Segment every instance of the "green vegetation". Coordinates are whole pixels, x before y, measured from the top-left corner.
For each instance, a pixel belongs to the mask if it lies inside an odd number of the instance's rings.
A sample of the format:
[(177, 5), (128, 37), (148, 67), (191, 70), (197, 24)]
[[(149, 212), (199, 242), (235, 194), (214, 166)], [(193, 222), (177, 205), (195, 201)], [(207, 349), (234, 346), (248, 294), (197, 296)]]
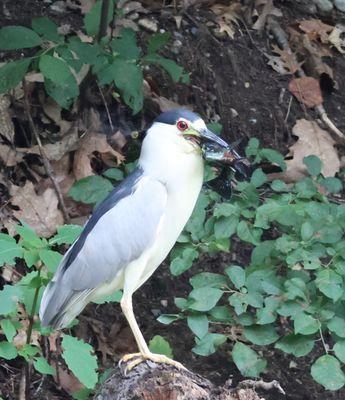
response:
[[(8, 26), (0, 29), (0, 50), (33, 49), (35, 53), (22, 59), (10, 62), (0, 68), (0, 93), (6, 92), (18, 85), (28, 71), (38, 71), (43, 74), (45, 90), (62, 108), (69, 108), (80, 94), (80, 88), (89, 72), (95, 77), (100, 85), (107, 85), (115, 88), (112, 93), (116, 97), (119, 93), (124, 101), (132, 110), (134, 115), (142, 109), (143, 103), (143, 69), (146, 65), (154, 64), (166, 70), (174, 82), (183, 81), (188, 81), (188, 75), (173, 61), (162, 56), (157, 53), (169, 40), (171, 35), (167, 32), (154, 34), (148, 39), (146, 55), (138, 46), (135, 33), (131, 28), (122, 29), (118, 37), (110, 39), (106, 36), (100, 38), (98, 34), (101, 17), (102, 1), (98, 1), (84, 18), (84, 27), (86, 33), (93, 42), (84, 42), (78, 35), (66, 35), (59, 33), (57, 25), (46, 17), (40, 17), (32, 20), (32, 29), (21, 26)], [(119, 10), (114, 7), (114, 1), (110, 1), (105, 28), (115, 18)]]
[[(172, 315), (161, 315), (158, 320), (167, 325), (178, 319), (184, 319), (195, 336), (195, 345), (192, 350), (197, 354), (207, 356), (215, 352), (219, 346), (229, 339), (236, 342), (233, 348), (232, 358), (243, 375), (257, 377), (266, 368), (266, 361), (255, 352), (250, 345), (261, 346), (273, 345), (284, 352), (299, 358), (310, 353), (316, 341), (322, 341), (326, 355), (316, 359), (311, 367), (312, 377), (327, 389), (334, 390), (341, 388), (345, 383), (345, 375), (342, 369), (345, 359), (345, 282), (345, 250), (343, 238), (345, 227), (345, 204), (330, 200), (331, 195), (342, 191), (342, 181), (337, 178), (325, 178), (320, 175), (321, 163), (316, 156), (310, 156), (303, 159), (310, 176), (290, 186), (279, 180), (269, 181), (260, 168), (255, 171), (250, 182), (239, 182), (231, 202), (221, 202), (215, 193), (208, 191), (202, 193), (193, 215), (171, 254), (170, 270), (173, 275), (179, 275), (192, 266), (201, 254), (241, 249), (241, 254), (250, 260), (248, 265), (230, 265), (223, 268), (217, 265), (217, 272), (201, 272), (190, 279), (192, 290), (187, 298), (175, 298), (175, 303), (180, 312)], [(260, 148), (257, 139), (252, 139), (247, 148), (247, 154), (255, 162), (267, 159), (284, 167), (281, 155), (273, 150)], [(227, 326), (239, 327), (248, 345), (244, 344), (225, 332)], [(331, 379), (328, 371), (333, 371)]]

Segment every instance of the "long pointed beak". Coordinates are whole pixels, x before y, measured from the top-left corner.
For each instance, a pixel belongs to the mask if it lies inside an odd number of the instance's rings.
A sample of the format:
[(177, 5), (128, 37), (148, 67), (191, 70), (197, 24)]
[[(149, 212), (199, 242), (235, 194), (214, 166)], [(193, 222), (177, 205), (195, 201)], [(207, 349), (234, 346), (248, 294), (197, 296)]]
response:
[(224, 164), (229, 165), (232, 170), (239, 173), (244, 179), (248, 179), (251, 174), (251, 168), (248, 161), (243, 157), (241, 157), (231, 145), (230, 145), (214, 133), (208, 129), (203, 129), (200, 133), (202, 140), (203, 138), (204, 143), (202, 147), (203, 154), (205, 159), (212, 162), (218, 162)]
[(199, 132), (203, 140), (208, 141), (212, 143), (215, 143), (224, 148), (229, 148), (229, 146), (227, 142), (226, 142), (210, 130), (206, 128)]

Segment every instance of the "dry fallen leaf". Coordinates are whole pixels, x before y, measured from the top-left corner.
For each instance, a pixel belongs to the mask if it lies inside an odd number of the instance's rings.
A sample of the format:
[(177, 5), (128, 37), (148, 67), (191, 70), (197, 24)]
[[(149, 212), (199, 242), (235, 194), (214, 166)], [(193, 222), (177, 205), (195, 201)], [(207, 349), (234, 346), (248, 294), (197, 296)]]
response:
[(270, 179), (281, 179), (288, 183), (295, 182), (303, 178), (307, 175), (307, 171), (303, 161), (304, 157), (311, 155), (319, 157), (322, 162), (322, 174), (326, 177), (332, 177), (340, 170), (340, 160), (337, 152), (334, 146), (335, 142), (330, 136), (328, 132), (320, 128), (318, 124), (314, 121), (309, 121), (305, 119), (298, 120), (293, 128), (293, 134), (299, 138), (290, 148), (290, 153), (289, 154), (293, 158), (285, 160), (287, 167), (286, 172), (274, 174), (269, 174)]
[(332, 31), (329, 36), (328, 39), (329, 41), (340, 53), (345, 54), (345, 39), (341, 38), (342, 37), (340, 36), (345, 34), (345, 26), (337, 25)]
[(22, 161), (23, 157), (23, 153), (19, 152), (15, 149), (14, 149), (9, 146), (2, 144), (0, 144), (0, 159), (4, 164), (6, 166), (11, 167), (15, 166), (20, 162)]
[(237, 19), (240, 19), (241, 4), (237, 3), (232, 3), (231, 5), (227, 6), (216, 4), (211, 7), (211, 10), (218, 16), (216, 21), (219, 26), (219, 33), (226, 32), (228, 36), (232, 39), (234, 39), (235, 31), (234, 24), (238, 25)]
[(297, 61), (296, 54), (293, 53), (286, 50), (280, 49), (277, 45), (273, 45), (272, 47), (272, 51), (277, 54), (278, 54), (281, 60), (280, 67), (284, 69), (288, 73), (293, 74), (297, 72), (301, 67), (303, 63), (298, 63)]
[(9, 142), (13, 143), (15, 133), (13, 124), (9, 109), (11, 102), (9, 96), (5, 94), (0, 94), (0, 134), (6, 138)]
[(329, 25), (322, 22), (321, 20), (317, 19), (311, 19), (309, 20), (304, 20), (299, 23), (299, 27), (302, 31), (306, 33), (310, 39), (311, 40), (315, 40), (320, 39), (322, 43), (327, 43), (328, 41), (329, 32), (331, 32), (333, 28), (333, 27)]
[(292, 94), (302, 103), (307, 107), (310, 108), (314, 107), (323, 103), (323, 100), (320, 85), (318, 80), (312, 77), (304, 76), (303, 77), (297, 78), (292, 79), (289, 84), (289, 89)]
[[(34, 229), (39, 236), (49, 237), (56, 232), (56, 228), (64, 223), (62, 212), (58, 208), (58, 198), (53, 188), (47, 188), (41, 195), (37, 195), (33, 183), (28, 180), (23, 187), (13, 185), (10, 189), (11, 199), (11, 203), (19, 208), (19, 210), (14, 210), (13, 213), (14, 217), (27, 223), (30, 227)], [(8, 224), (12, 225), (16, 222), (13, 221), (13, 223), (5, 222), (7, 228)]]
[(94, 174), (91, 165), (91, 159), (93, 152), (97, 152), (105, 156), (111, 156), (114, 160), (114, 164), (118, 165), (124, 160), (124, 156), (115, 150), (108, 144), (106, 135), (100, 133), (96, 133), (90, 132), (85, 135), (80, 141), (79, 149), (75, 152), (73, 170), (76, 179), (78, 180), (83, 178)]
[[(262, 32), (266, 24), (267, 20), (267, 18), (271, 15), (278, 17), (282, 17), (282, 13), (281, 10), (275, 7), (273, 3), (273, 0), (256, 0), (255, 5), (255, 14), (259, 16), (253, 26), (253, 29), (257, 30), (260, 32)], [(258, 9), (261, 8), (260, 12)]]

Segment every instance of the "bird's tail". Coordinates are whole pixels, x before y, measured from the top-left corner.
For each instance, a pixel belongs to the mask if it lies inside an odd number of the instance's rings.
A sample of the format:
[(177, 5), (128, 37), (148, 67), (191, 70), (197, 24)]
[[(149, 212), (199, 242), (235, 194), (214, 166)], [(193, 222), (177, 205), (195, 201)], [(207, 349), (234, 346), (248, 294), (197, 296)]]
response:
[(55, 329), (62, 329), (70, 324), (76, 317), (84, 309), (88, 302), (87, 298), (89, 297), (92, 290), (87, 290), (77, 291), (65, 289), (62, 282), (51, 281), (45, 289), (41, 302), (39, 313), (42, 326), (49, 326)]

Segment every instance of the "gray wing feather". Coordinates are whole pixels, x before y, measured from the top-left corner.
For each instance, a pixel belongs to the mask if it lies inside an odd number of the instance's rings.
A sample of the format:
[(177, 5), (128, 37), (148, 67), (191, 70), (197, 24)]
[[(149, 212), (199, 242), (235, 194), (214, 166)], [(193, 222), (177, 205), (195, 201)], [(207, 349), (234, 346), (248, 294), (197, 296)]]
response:
[[(47, 288), (42, 299), (40, 311), (41, 320), (43, 324), (58, 327), (65, 325), (70, 321), (61, 322), (69, 307), (74, 304), (76, 299), (80, 302), (89, 295), (91, 291), (102, 284), (111, 282), (121, 270), (138, 257), (148, 248), (152, 245), (156, 237), (161, 219), (164, 214), (167, 198), (166, 187), (159, 181), (141, 175), (135, 182), (131, 182), (131, 190), (127, 190), (125, 197), (121, 197), (117, 202), (110, 207), (104, 208), (103, 214), (99, 214), (96, 222), (90, 218), (79, 238), (64, 256), (52, 281)], [(77, 313), (81, 312), (85, 305), (76, 307)], [(92, 230), (87, 226), (92, 221)]]

